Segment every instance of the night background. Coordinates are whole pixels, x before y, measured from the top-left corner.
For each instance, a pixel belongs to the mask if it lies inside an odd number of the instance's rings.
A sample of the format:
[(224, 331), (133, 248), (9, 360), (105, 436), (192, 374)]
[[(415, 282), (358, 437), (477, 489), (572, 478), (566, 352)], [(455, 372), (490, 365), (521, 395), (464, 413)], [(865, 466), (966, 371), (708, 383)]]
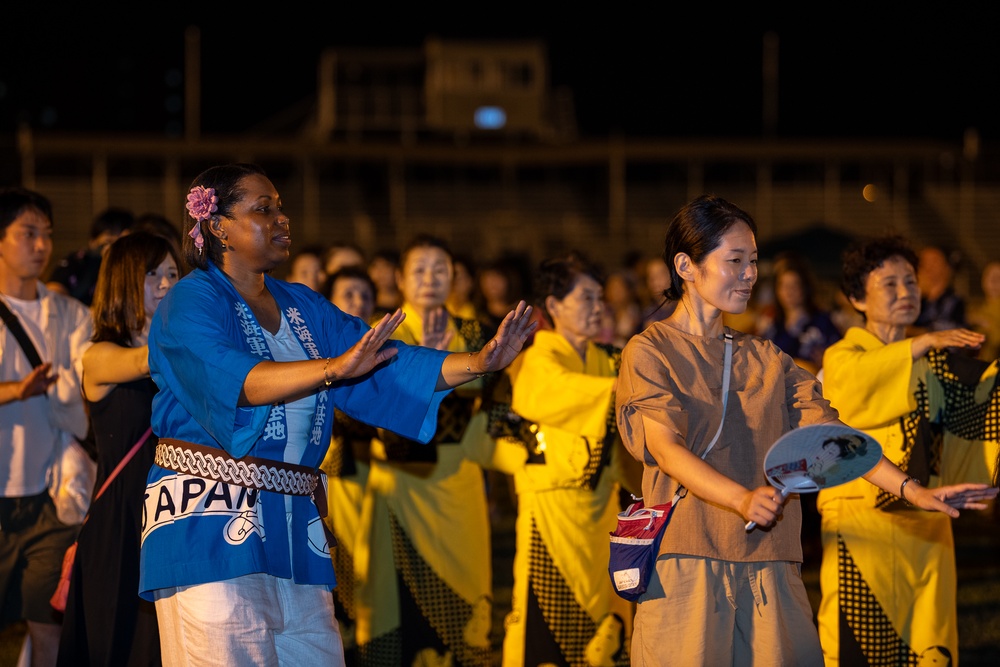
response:
[(201, 26), (203, 134), (241, 134), (315, 94), (318, 56), (325, 47), (420, 47), (429, 34), (448, 39), (539, 39), (547, 43), (552, 84), (572, 89), (581, 138), (610, 135), (676, 137), (759, 137), (762, 133), (762, 46), (765, 33), (778, 35), (778, 137), (915, 137), (961, 142), (967, 128), (978, 128), (985, 149), (998, 138), (1000, 44), (993, 25), (974, 4), (919, 10), (903, 4), (873, 11), (858, 7), (815, 6), (806, 14), (747, 9), (676, 10), (670, 5), (593, 10), (571, 6), (558, 19), (506, 5), (465, 7), (438, 16), (395, 11), (344, 12), (339, 4), (307, 10), (295, 4), (222, 8), (218, 3), (148, 3), (117, 10), (71, 8), (8, 9), (0, 54), (0, 131), (10, 137), (18, 123), (28, 122), (36, 131), (178, 133), (182, 119), (184, 27)]
[[(21, 182), (16, 130), (25, 123), (37, 135), (66, 134), (183, 136), (185, 28), (199, 26), (201, 48), (201, 136), (271, 136), (277, 117), (315, 103), (319, 54), (332, 47), (421, 48), (431, 35), (447, 40), (539, 40), (547, 46), (550, 87), (571, 90), (579, 138), (597, 140), (608, 137), (683, 139), (737, 138), (934, 140), (961, 148), (971, 129), (978, 134), (977, 178), (1000, 184), (1000, 40), (986, 3), (936, 3), (919, 10), (910, 3), (820, 3), (731, 9), (718, 2), (679, 10), (674, 3), (565, 4), (557, 11), (540, 4), (463, 4), (439, 12), (402, 10), (382, 2), (363, 12), (341, 3), (141, 3), (102, 5), (38, 3), (4, 7), (0, 57), (0, 187)], [(958, 525), (963, 665), (994, 665), (1000, 648), (1000, 568), (997, 564), (996, 521), (969, 514)], [(766, 35), (777, 36), (777, 118), (774, 135), (764, 131), (763, 47)], [(20, 636), (0, 638), (0, 665), (4, 643), (19, 646)], [(505, 560), (494, 571), (510, 574)], [(986, 205), (987, 223), (992, 224), (992, 207)], [(818, 593), (818, 576), (807, 582)]]

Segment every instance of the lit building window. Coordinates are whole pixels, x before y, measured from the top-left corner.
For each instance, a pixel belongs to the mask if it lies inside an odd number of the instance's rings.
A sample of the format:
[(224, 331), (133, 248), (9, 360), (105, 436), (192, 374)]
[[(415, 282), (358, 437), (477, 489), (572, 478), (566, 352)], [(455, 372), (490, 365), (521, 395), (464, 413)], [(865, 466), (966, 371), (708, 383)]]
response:
[(506, 124), (506, 112), (502, 108), (495, 106), (483, 106), (476, 109), (474, 113), (474, 123), (477, 129), (494, 130), (503, 128)]

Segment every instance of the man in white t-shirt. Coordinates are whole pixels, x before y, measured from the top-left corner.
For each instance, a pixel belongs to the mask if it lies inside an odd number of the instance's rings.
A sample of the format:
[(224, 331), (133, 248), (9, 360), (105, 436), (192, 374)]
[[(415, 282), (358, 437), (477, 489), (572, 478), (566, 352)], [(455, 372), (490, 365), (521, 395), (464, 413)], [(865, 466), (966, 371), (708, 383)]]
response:
[(52, 254), (52, 206), (43, 195), (21, 188), (0, 189), (0, 300), (19, 322), (43, 363), (34, 366), (6, 321), (0, 321), (0, 600), (3, 624), (17, 619), (26, 619), (35, 665), (56, 663), (61, 620), (48, 603), (59, 581), (63, 553), (76, 537), (78, 526), (61, 523), (49, 493), (50, 469), (72, 438), (86, 437), (87, 419), (81, 396), (79, 375), (80, 359), (90, 340), (92, 325), (89, 310), (78, 300), (48, 291), (39, 280)]

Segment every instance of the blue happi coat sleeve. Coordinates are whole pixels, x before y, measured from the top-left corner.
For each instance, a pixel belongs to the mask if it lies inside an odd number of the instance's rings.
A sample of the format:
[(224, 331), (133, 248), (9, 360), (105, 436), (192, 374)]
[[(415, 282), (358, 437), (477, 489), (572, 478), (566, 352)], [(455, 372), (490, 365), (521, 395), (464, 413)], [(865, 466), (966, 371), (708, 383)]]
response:
[[(367, 424), (385, 428), (411, 439), (426, 443), (432, 438), (437, 429), (436, 419), (440, 402), (451, 390), (435, 391), (444, 357), (449, 353), (420, 346), (413, 346), (391, 339), (384, 346), (397, 348), (397, 355), (364, 376), (334, 383), (329, 390), (335, 406), (351, 417)], [(345, 314), (320, 295), (303, 286), (270, 280), (268, 286), (280, 302), (297, 302), (307, 316), (318, 322), (322, 339), (317, 342), (322, 357), (334, 357), (344, 353), (359, 340), (370, 327), (363, 320)]]
[(238, 401), (246, 376), (262, 359), (245, 345), (247, 333), (242, 331), (236, 312), (238, 300), (237, 293), (222, 289), (205, 271), (194, 271), (171, 289), (158, 307), (152, 319), (149, 337), (149, 365), (152, 378), (159, 388), (153, 402), (152, 426), (156, 435), (221, 447), (236, 457), (246, 454), (256, 441), (267, 420), (270, 406), (238, 407)]
[[(247, 373), (264, 358), (251, 351), (251, 346), (259, 344), (237, 316), (240, 300), (223, 275), (213, 266), (207, 271), (195, 271), (180, 281), (160, 304), (152, 320), (149, 339), (151, 375), (160, 389), (153, 402), (153, 428), (156, 435), (221, 447), (237, 458), (247, 454), (255, 445), (267, 421), (271, 406), (239, 407), (238, 402)], [(336, 383), (330, 390), (334, 404), (349, 415), (364, 422), (389, 429), (426, 443), (435, 433), (437, 409), (447, 391), (434, 391), (445, 352), (389, 341), (400, 353), (366, 376)], [(267, 285), (287, 316), (288, 307), (300, 308), (311, 327), (320, 357), (334, 357), (344, 353), (369, 327), (361, 320), (346, 315), (320, 296), (302, 287), (267, 278)]]

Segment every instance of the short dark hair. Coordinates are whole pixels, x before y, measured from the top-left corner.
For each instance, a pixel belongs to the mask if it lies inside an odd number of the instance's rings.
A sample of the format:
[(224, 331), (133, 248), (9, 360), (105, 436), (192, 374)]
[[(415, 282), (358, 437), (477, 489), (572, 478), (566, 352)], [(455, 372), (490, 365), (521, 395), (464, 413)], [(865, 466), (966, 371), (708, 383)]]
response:
[(870, 239), (856, 241), (849, 245), (842, 254), (842, 265), (841, 288), (846, 297), (859, 301), (864, 301), (866, 297), (866, 285), (869, 274), (880, 266), (887, 260), (893, 257), (899, 257), (910, 264), (916, 273), (918, 266), (918, 257), (908, 241), (902, 235), (893, 234)]
[[(189, 191), (198, 186), (215, 189), (217, 211), (212, 214), (212, 219), (219, 217), (232, 217), (232, 207), (246, 195), (245, 190), (239, 185), (246, 176), (259, 175), (266, 177), (265, 170), (253, 163), (234, 163), (209, 168), (197, 176), (191, 184)], [(189, 266), (204, 269), (208, 267), (209, 260), (216, 265), (222, 265), (222, 241), (209, 232), (209, 220), (193, 223), (189, 213), (185, 208), (184, 213), (185, 226), (188, 230), (195, 224), (199, 224), (204, 242), (203, 254), (198, 252), (193, 240), (186, 232), (182, 234), (184, 256)]]
[(534, 277), (535, 298), (536, 304), (545, 315), (550, 324), (554, 322), (544, 303), (549, 295), (561, 300), (574, 289), (580, 276), (589, 276), (602, 285), (604, 280), (601, 270), (580, 251), (571, 251), (565, 255), (544, 260), (539, 266)]
[(453, 260), (453, 254), (449, 246), (445, 240), (439, 237), (430, 234), (422, 233), (412, 238), (401, 251), (399, 261), (397, 266), (402, 269), (410, 252), (419, 248), (437, 248), (443, 251), (448, 256), (449, 260)]
[(373, 281), (364, 267), (353, 265), (348, 265), (341, 268), (328, 278), (324, 287), (324, 292), (328, 300), (333, 300), (333, 290), (337, 281), (343, 279), (357, 279), (366, 283), (370, 287), (373, 297), (377, 291)]
[(15, 221), (26, 209), (33, 208), (46, 217), (51, 224), (53, 222), (52, 205), (48, 198), (37, 192), (20, 187), (8, 187), (0, 190), (0, 238), (4, 235), (7, 227)]
[(132, 212), (124, 208), (116, 207), (111, 207), (106, 209), (97, 215), (92, 222), (90, 229), (90, 240), (96, 239), (106, 232), (111, 232), (117, 237), (123, 232), (130, 229), (134, 223), (135, 218)]
[(684, 281), (677, 272), (673, 258), (680, 253), (687, 254), (695, 265), (700, 265), (707, 256), (720, 245), (722, 237), (733, 225), (742, 222), (748, 226), (756, 238), (757, 227), (752, 217), (734, 204), (716, 195), (706, 194), (692, 200), (679, 209), (667, 227), (663, 257), (670, 272), (671, 284), (663, 294), (668, 300), (677, 301), (684, 295)]

